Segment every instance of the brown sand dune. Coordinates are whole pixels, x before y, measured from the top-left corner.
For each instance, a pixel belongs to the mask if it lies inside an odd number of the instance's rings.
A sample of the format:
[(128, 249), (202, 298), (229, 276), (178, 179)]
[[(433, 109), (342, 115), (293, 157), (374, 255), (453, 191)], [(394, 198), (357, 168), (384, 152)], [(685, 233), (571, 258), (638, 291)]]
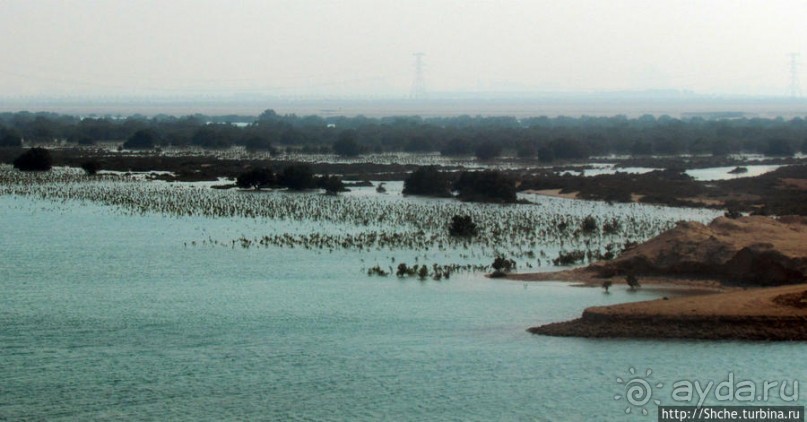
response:
[(666, 280), (674, 284), (696, 284), (700, 281), (711, 284), (719, 280), (729, 285), (768, 286), (803, 283), (807, 282), (807, 217), (788, 216), (777, 219), (759, 216), (752, 216), (736, 219), (719, 217), (707, 225), (694, 222), (680, 222), (676, 227), (625, 252), (612, 261), (597, 262), (587, 267), (551, 273), (514, 274), (510, 278), (527, 281), (553, 280), (578, 281), (589, 284), (598, 284), (605, 278), (630, 274), (642, 276), (642, 280)]
[(803, 217), (783, 217), (777, 220), (765, 217), (747, 217), (732, 219), (720, 217), (708, 225), (686, 222), (624, 253), (613, 261), (592, 264), (588, 267), (558, 273), (524, 274), (511, 277), (523, 280), (554, 280), (581, 281), (588, 284), (600, 284), (604, 278), (628, 274), (642, 275), (641, 280), (693, 286), (704, 285), (716, 287), (718, 281), (737, 286), (779, 286), (722, 293), (590, 308), (586, 309), (580, 319), (531, 328), (532, 333), (563, 336), (773, 340), (807, 340), (807, 284), (807, 255), (807, 219)]
[(777, 285), (807, 282), (807, 218), (792, 216), (776, 219), (759, 216), (751, 216), (737, 219), (717, 218), (708, 225), (692, 222), (682, 222), (676, 227), (624, 253), (611, 262), (597, 263), (588, 268), (602, 276), (626, 274), (686, 275), (720, 279), (733, 284), (758, 285)]

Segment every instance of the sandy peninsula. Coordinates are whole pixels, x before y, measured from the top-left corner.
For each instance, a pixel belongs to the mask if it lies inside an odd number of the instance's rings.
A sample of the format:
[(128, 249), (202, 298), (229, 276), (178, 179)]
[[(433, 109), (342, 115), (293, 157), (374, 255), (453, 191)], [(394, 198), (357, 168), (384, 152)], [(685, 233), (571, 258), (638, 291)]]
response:
[(552, 280), (573, 281), (588, 285), (600, 285), (604, 280), (613, 279), (615, 285), (623, 281), (627, 273), (637, 275), (643, 284), (667, 284), (704, 289), (704, 293), (722, 291), (717, 293), (599, 307), (587, 308), (580, 319), (530, 328), (530, 332), (544, 335), (610, 338), (664, 338), (807, 341), (807, 219), (803, 217), (783, 217), (778, 219), (754, 216), (736, 219), (718, 218), (708, 225), (686, 222), (624, 253), (613, 261), (596, 263), (587, 267), (555, 273), (522, 274), (509, 277), (526, 281)]
[(585, 310), (581, 318), (571, 321), (561, 322), (530, 328), (529, 331), (536, 334), (601, 338), (668, 338), (787, 341), (807, 341), (807, 284), (772, 288), (762, 288), (706, 295), (692, 296), (590, 308)]

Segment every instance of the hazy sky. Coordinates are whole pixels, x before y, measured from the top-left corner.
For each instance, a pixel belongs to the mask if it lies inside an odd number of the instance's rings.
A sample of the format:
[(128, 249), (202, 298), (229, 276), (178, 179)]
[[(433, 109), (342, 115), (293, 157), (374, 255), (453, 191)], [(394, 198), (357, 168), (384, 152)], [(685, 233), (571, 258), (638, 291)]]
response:
[(414, 52), (424, 52), (425, 78), (429, 91), (573, 91), (577, 92), (657, 89), (691, 90), (698, 93), (784, 95), (789, 84), (789, 52), (800, 52), (807, 63), (807, 0), (754, 1), (726, 0), (671, 1), (667, 0), (618, 1), (600, 0), (257, 0), (253, 1), (183, 0), (62, 0), (0, 0), (0, 97), (27, 95), (179, 95), (249, 93), (292, 95), (359, 95), (408, 96), (414, 77)]

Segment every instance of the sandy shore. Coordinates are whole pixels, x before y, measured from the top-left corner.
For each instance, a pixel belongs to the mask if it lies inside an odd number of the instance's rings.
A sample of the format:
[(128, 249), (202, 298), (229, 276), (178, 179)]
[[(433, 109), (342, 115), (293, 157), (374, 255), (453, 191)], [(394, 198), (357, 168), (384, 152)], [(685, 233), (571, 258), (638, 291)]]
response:
[[(575, 282), (589, 286), (600, 286), (607, 279), (616, 286), (625, 282), (626, 274), (636, 275), (642, 285), (669, 285), (690, 290), (694, 293), (714, 293), (586, 309), (580, 319), (530, 328), (532, 333), (563, 336), (713, 339), (799, 341), (807, 341), (807, 220), (803, 217), (788, 216), (775, 219), (754, 216), (735, 219), (721, 217), (706, 225), (690, 222), (679, 223), (676, 227), (624, 252), (614, 260), (591, 264), (587, 267), (558, 272), (509, 275), (510, 279), (526, 281), (554, 280)], [(726, 288), (726, 284), (748, 288)]]
[(581, 318), (571, 321), (554, 323), (528, 329), (531, 333), (558, 336), (570, 336), (604, 338), (667, 338), (790, 341), (807, 341), (807, 283), (789, 286), (741, 290), (709, 295), (699, 295), (599, 307), (592, 307), (585, 310)]
[[(621, 285), (626, 285), (624, 277), (603, 278), (597, 271), (587, 267), (553, 272), (507, 274), (506, 279), (530, 282), (551, 281), (559, 281), (572, 282), (582, 286), (595, 287), (600, 287), (605, 280), (611, 280), (614, 287)], [(643, 276), (639, 277), (642, 285), (650, 285), (662, 287), (673, 287), (677, 289), (685, 289), (695, 292), (713, 293), (731, 291), (740, 288), (723, 285), (719, 280), (711, 278), (700, 278), (680, 276)]]
[(521, 193), (554, 197), (570, 199), (578, 199), (579, 196), (579, 192), (561, 193), (562, 189), (544, 189), (540, 190), (526, 190)]

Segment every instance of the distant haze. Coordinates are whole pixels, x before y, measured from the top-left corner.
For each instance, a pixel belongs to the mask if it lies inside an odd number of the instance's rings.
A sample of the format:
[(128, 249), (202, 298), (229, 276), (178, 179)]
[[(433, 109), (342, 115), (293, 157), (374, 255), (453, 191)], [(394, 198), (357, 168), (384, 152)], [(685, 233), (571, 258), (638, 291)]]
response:
[(290, 98), (345, 97), (406, 98), (414, 80), (414, 53), (425, 53), (423, 74), (429, 94), (462, 93), (571, 93), (658, 90), (690, 91), (707, 95), (786, 96), (790, 82), (789, 53), (801, 52), (807, 38), (807, 1), (782, 1), (703, 0), (699, 1), (469, 0), (253, 0), (233, 1), (203, 0), (74, 0), (1, 0), (0, 11), (0, 98), (51, 96), (216, 96), (255, 94)]

